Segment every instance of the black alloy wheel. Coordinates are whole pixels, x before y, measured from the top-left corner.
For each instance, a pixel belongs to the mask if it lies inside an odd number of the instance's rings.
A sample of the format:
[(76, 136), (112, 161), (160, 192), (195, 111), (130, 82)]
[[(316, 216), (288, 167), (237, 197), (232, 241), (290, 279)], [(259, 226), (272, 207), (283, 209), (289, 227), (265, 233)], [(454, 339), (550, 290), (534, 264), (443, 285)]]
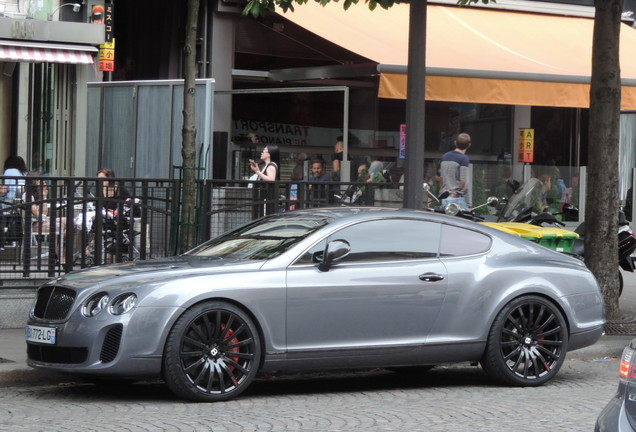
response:
[(230, 304), (221, 302), (208, 302), (194, 306), (183, 314), (172, 329), (168, 337), (164, 354), (164, 378), (168, 386), (177, 396), (196, 401), (212, 402), (229, 400), (237, 396), (247, 388), (254, 378), (258, 370), (261, 357), (260, 339), (258, 331), (249, 316), (240, 309)]
[(568, 331), (566, 323), (559, 309), (549, 301), (539, 296), (525, 296), (514, 300), (504, 307), (495, 320), (490, 332), (485, 354), (481, 362), (486, 372), (494, 378), (507, 384), (517, 386), (539, 386), (554, 378), (565, 360), (568, 343)]

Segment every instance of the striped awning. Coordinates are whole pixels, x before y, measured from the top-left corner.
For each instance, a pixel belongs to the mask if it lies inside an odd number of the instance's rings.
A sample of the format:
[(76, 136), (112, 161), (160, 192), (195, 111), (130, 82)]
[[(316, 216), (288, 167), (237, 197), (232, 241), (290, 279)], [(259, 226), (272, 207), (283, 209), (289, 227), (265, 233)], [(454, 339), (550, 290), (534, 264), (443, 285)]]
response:
[(97, 48), (92, 46), (72, 45), (61, 45), (47, 44), (25, 43), (17, 41), (0, 41), (0, 61), (29, 62), (43, 62), (56, 63), (79, 64), (93, 64), (93, 54), (98, 52)]

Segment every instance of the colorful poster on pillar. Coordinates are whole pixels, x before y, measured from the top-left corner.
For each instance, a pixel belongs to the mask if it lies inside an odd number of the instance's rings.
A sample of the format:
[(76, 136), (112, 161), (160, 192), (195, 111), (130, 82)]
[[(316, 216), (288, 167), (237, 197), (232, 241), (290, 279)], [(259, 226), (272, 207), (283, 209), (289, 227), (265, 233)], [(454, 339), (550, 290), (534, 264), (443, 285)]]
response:
[(400, 126), (399, 157), (401, 159), (405, 159), (406, 157), (406, 126), (407, 125), (404, 124), (400, 125)]
[(92, 6), (91, 11), (90, 22), (94, 24), (104, 24), (104, 5), (102, 4), (97, 4)]
[(101, 45), (99, 50), (100, 58), (99, 65), (100, 63), (100, 71), (104, 71), (111, 72), (115, 70), (115, 40), (113, 37), (112, 42), (107, 42)]
[(527, 163), (534, 163), (534, 129), (529, 129), (521, 128), (519, 135), (519, 141), (518, 162)]

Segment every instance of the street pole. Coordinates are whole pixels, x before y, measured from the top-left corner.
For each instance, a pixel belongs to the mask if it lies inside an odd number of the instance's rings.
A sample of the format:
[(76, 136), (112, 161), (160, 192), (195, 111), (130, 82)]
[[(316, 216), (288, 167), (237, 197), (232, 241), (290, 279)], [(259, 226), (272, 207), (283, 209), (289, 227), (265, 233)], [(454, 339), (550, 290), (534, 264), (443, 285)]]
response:
[(407, 85), (406, 122), (406, 147), (405, 182), (403, 202), (403, 208), (422, 209), (424, 194), (423, 190), (424, 174), (425, 126), (425, 100), (426, 32), (427, 0), (414, 0), (410, 2), (409, 19), (409, 35)]

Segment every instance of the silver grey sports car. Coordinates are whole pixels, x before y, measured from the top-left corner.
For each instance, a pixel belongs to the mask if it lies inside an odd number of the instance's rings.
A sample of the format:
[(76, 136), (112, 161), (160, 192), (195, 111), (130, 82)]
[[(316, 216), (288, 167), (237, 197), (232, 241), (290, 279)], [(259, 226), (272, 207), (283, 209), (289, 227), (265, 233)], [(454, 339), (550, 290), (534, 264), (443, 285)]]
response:
[(177, 396), (198, 401), (223, 401), (237, 396), (249, 386), (258, 372), (381, 367), (390, 368), (421, 366), (419, 370), (450, 362), (480, 362), (486, 372), (499, 381), (516, 386), (538, 386), (554, 378), (565, 359), (566, 352), (596, 343), (605, 324), (602, 297), (596, 280), (581, 261), (505, 232), (455, 217), (414, 210), (344, 207), (287, 212), (260, 219), (209, 241), (183, 255), (167, 259), (126, 263), (73, 272), (40, 286), (26, 329), (29, 364), (34, 367), (102, 378), (143, 379), (161, 377)]

